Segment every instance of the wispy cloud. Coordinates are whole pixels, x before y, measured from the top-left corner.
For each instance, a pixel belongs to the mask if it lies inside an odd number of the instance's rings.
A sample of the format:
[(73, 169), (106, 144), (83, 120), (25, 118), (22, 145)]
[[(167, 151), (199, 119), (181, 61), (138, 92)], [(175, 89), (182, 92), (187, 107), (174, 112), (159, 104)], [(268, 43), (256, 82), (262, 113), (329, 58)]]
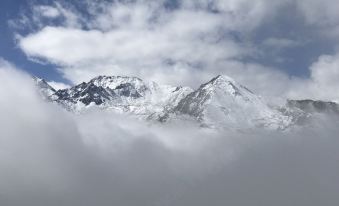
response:
[[(138, 76), (144, 79), (175, 85), (179, 83), (194, 87), (198, 86), (203, 81), (221, 73), (229, 75), (246, 84), (254, 90), (264, 95), (289, 97), (291, 93), (303, 96), (307, 93), (302, 88), (306, 83), (307, 88), (312, 88), (314, 76), (312, 68), (308, 71), (313, 74), (307, 79), (292, 77), (280, 70), (266, 65), (262, 62), (256, 62), (257, 56), (265, 55), (271, 61), (283, 63), (286, 58), (283, 51), (305, 45), (309, 40), (301, 39), (300, 34), (293, 39), (293, 32), (286, 31), (282, 34), (269, 35), (260, 39), (259, 43), (251, 37), (257, 35), (263, 25), (270, 25), (275, 26), (275, 20), (282, 16), (287, 17), (284, 8), (293, 8), (302, 18), (302, 25), (321, 36), (323, 30), (335, 28), (338, 23), (335, 12), (331, 9), (337, 0), (325, 1), (321, 6), (327, 13), (316, 18), (312, 14), (317, 10), (318, 2), (309, 3), (302, 1), (287, 0), (274, 2), (265, 0), (251, 1), (246, 0), (236, 1), (225, 0), (201, 1), (182, 0), (171, 4), (167, 1), (103, 2), (99, 4), (87, 1), (83, 5), (84, 13), (79, 12), (70, 4), (55, 3), (49, 7), (58, 10), (63, 19), (60, 24), (39, 22), (39, 28), (19, 38), (19, 47), (25, 52), (28, 57), (50, 62), (58, 65), (63, 76), (74, 83), (85, 81), (98, 75), (129, 75)], [(312, 95), (316, 98), (322, 98), (320, 92), (313, 91)], [(300, 90), (295, 90), (294, 84), (300, 84)], [(332, 93), (332, 99), (337, 99), (337, 95)], [(322, 26), (318, 21), (328, 22)], [(268, 51), (272, 55), (266, 55)], [(291, 70), (299, 68), (288, 68)], [(319, 53), (319, 57), (324, 54)]]
[(52, 6), (36, 6), (35, 8), (34, 6), (34, 11), (40, 14), (41, 16), (49, 18), (55, 18), (60, 16), (61, 15), (60, 11), (56, 8)]
[(295, 40), (282, 38), (268, 38), (263, 41), (263, 45), (269, 47), (278, 49), (282, 49), (286, 48), (293, 47), (300, 45), (300, 42)]

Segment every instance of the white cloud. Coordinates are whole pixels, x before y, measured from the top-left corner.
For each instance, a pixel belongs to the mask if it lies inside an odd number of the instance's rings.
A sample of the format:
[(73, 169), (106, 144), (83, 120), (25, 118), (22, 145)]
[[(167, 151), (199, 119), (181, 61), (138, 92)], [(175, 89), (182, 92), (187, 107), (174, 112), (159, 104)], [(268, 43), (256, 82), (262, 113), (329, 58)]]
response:
[[(255, 25), (253, 19), (262, 19), (260, 16), (269, 11), (264, 2), (251, 3), (247, 1), (236, 2), (216, 1), (212, 4), (223, 13), (213, 13), (206, 11), (207, 5), (202, 2), (196, 3), (185, 1), (181, 9), (169, 12), (162, 8), (160, 3), (148, 2), (150, 3), (140, 2), (133, 4), (126, 4), (122, 3), (91, 5), (89, 9), (94, 14), (94, 19), (85, 23), (92, 30), (82, 30), (77, 27), (45, 27), (39, 31), (22, 38), (19, 45), (29, 57), (39, 57), (61, 65), (65, 77), (75, 82), (85, 81), (94, 76), (101, 74), (121, 74), (139, 76), (145, 79), (152, 79), (161, 78), (157, 81), (166, 83), (183, 84), (193, 85), (192, 73), (202, 70), (209, 76), (214, 73), (216, 63), (234, 58), (239, 58), (253, 52), (248, 46), (236, 42), (231, 35), (226, 34), (232, 30), (248, 30), (251, 25)], [(57, 8), (61, 11), (62, 6), (57, 4)], [(98, 6), (102, 11), (98, 12)], [(257, 17), (252, 19), (251, 15)]]
[[(65, 22), (59, 26), (42, 26), (39, 30), (19, 39), (19, 47), (31, 58), (40, 58), (54, 63), (60, 66), (60, 70), (64, 77), (74, 83), (86, 81), (98, 75), (125, 75), (138, 76), (146, 80), (152, 80), (163, 83), (176, 85), (180, 84), (195, 87), (218, 74), (225, 74), (233, 77), (262, 95), (269, 96), (292, 97), (298, 98), (311, 95), (317, 98), (323, 98), (319, 92), (310, 92), (315, 88), (311, 82), (315, 82), (314, 77), (307, 79), (293, 78), (280, 71), (254, 63), (243, 63), (243, 58), (260, 56), (260, 47), (246, 40), (257, 28), (274, 20), (277, 15), (281, 15), (280, 9), (288, 5), (294, 5), (308, 24), (315, 24), (320, 25), (320, 21), (331, 22), (323, 26), (336, 25), (336, 13), (332, 11), (332, 1), (327, 1), (320, 6), (329, 13), (311, 16), (317, 9), (318, 3), (313, 1), (309, 4), (305, 1), (296, 2), (293, 0), (275, 1), (260, 0), (256, 1), (242, 0), (222, 0), (200, 1), (182, 0), (178, 10), (166, 10), (162, 5), (165, 1), (138, 1), (134, 3), (99, 3), (87, 2), (87, 10), (93, 18), (85, 18), (75, 10), (68, 6), (57, 3), (53, 6), (65, 17)], [(273, 37), (263, 41), (263, 45), (275, 49), (283, 49), (300, 46), (302, 42), (283, 37)], [(234, 33), (241, 37), (243, 41), (238, 41)], [(297, 84), (299, 89), (294, 89)]]
[(313, 24), (334, 25), (339, 23), (339, 15), (337, 11), (336, 6), (339, 2), (338, 0), (326, 0), (322, 1), (312, 0), (305, 0), (303, 1), (296, 1), (299, 9), (302, 10), (303, 13), (308, 23)]
[[(147, 12), (134, 12), (135, 9), (128, 13), (131, 17), (127, 18), (129, 22), (121, 22), (120, 18), (116, 21), (112, 19), (118, 28), (107, 31), (93, 30), (87, 31), (73, 28), (55, 27), (46, 27), (38, 32), (27, 36), (21, 39), (20, 46), (28, 56), (35, 57), (40, 57), (63, 66), (62, 72), (66, 74), (66, 77), (75, 82), (89, 80), (86, 78), (94, 73), (96, 75), (106, 73), (106, 68), (110, 68), (110, 74), (120, 74), (121, 71), (128, 75), (134, 75), (149, 79), (162, 72), (166, 73), (166, 69), (174, 75), (178, 75), (182, 73), (176, 73), (177, 69), (168, 65), (172, 63), (182, 63), (191, 69), (185, 73), (192, 71), (194, 66), (201, 64), (205, 67), (209, 67), (215, 62), (241, 56), (250, 52), (248, 48), (237, 44), (232, 39), (217, 40), (225, 34), (219, 32), (223, 27), (223, 20), (217, 15), (205, 12), (189, 12), (179, 11), (166, 15), (167, 19), (163, 22), (157, 23), (148, 22), (147, 18), (140, 23), (138, 16)], [(75, 73), (85, 76), (81, 77), (78, 75), (71, 77), (68, 73)]]
[(28, 31), (37, 31), (43, 29), (47, 25), (53, 24), (54, 21), (57, 20), (60, 22), (60, 26), (64, 27), (75, 28), (80, 28), (83, 17), (80, 12), (79, 12), (69, 4), (62, 4), (58, 2), (54, 2), (53, 4), (47, 5), (35, 5), (34, 3), (29, 11), (24, 10), (17, 15), (20, 16), (16, 19), (11, 19), (7, 21), (10, 27), (15, 29), (15, 30), (27, 32)]
[(312, 98), (321, 100), (334, 101), (339, 102), (339, 58), (338, 54), (334, 55), (324, 55), (319, 57), (318, 61), (313, 64), (310, 68), (311, 74), (311, 78), (308, 80), (301, 83), (297, 84), (296, 88), (290, 90), (289, 95), (290, 97), (299, 99), (304, 98)]
[(61, 4), (57, 2), (54, 3), (54, 8), (58, 10), (60, 12), (64, 19), (64, 24), (62, 24), (66, 27), (78, 28), (81, 27), (81, 20), (83, 17), (78, 11), (73, 8), (69, 6), (64, 6)]
[(201, 0), (196, 1), (194, 0), (183, 0), (184, 7), (193, 8), (198, 8), (213, 9), (223, 13), (224, 17), (224, 21), (230, 23), (234, 29), (239, 30), (251, 31), (264, 22), (267, 22), (274, 18), (277, 11), (279, 9), (291, 0), (270, 1), (268, 0), (258, 0), (254, 1), (248, 0), (211, 0), (207, 1)]
[(295, 40), (282, 38), (268, 38), (263, 41), (263, 45), (269, 47), (271, 47), (279, 49), (287, 48), (291, 47), (295, 47), (301, 44), (300, 43), (300, 42)]
[[(172, 12), (168, 12), (160, 7), (161, 3), (147, 3), (143, 2), (134, 4), (114, 4), (92, 5), (89, 10), (96, 13), (99, 6), (103, 11), (95, 14), (93, 20), (85, 23), (93, 30), (82, 30), (77, 27), (73, 28), (65, 27), (46, 27), (39, 31), (21, 39), (20, 46), (28, 56), (40, 57), (64, 66), (63, 72), (75, 82), (87, 80), (86, 78), (94, 73), (98, 74), (105, 73), (105, 68), (111, 67), (110, 73), (114, 74), (124, 70), (126, 75), (131, 73), (145, 78), (154, 77), (160, 75), (163, 70), (160, 68), (166, 67), (173, 76), (182, 75), (182, 72), (177, 73), (177, 69), (182, 70), (189, 68), (185, 73), (190, 74), (194, 69), (194, 65), (201, 65), (207, 69), (215, 62), (245, 55), (251, 51), (246, 46), (237, 44), (230, 36), (225, 36), (228, 30), (236, 28), (236, 24), (240, 24), (244, 21), (249, 21), (241, 18), (251, 7), (246, 7), (243, 2), (240, 7), (233, 2), (229, 11), (222, 14), (214, 14), (206, 11), (203, 4), (201, 10), (194, 10), (187, 1), (182, 9)], [(85, 74), (81, 77), (71, 77), (68, 73)], [(168, 67), (167, 62), (177, 63), (175, 68)], [(77, 69), (92, 67), (91, 71)], [(261, 11), (261, 6), (252, 7)], [(240, 11), (234, 15), (233, 11)], [(185, 65), (181, 69), (179, 65)], [(184, 79), (190, 80), (189, 76)], [(58, 4), (57, 8), (62, 7)], [(256, 14), (260, 11), (252, 13)]]
[(34, 6), (34, 11), (39, 13), (41, 16), (49, 18), (55, 18), (60, 16), (61, 15), (60, 11), (56, 8), (51, 6), (36, 6), (35, 8)]
[(322, 1), (314, 0), (304, 0), (302, 1), (296, 1), (297, 7), (302, 13), (304, 16), (307, 23), (311, 25), (315, 25), (319, 27), (319, 33), (322, 33), (323, 35), (327, 35), (333, 38), (337, 39), (337, 37), (339, 33), (339, 15), (337, 11), (337, 6), (339, 2), (338, 0), (326, 0)]

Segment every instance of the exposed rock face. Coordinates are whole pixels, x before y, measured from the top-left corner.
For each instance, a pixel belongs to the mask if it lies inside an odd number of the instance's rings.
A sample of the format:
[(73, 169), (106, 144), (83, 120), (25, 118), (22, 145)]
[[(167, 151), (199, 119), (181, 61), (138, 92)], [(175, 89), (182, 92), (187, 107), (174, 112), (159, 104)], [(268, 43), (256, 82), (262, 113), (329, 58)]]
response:
[(121, 76), (113, 77), (100, 76), (93, 79), (87, 83), (84, 82), (80, 84), (68, 89), (60, 90), (55, 93), (56, 99), (55, 101), (59, 102), (64, 105), (68, 105), (68, 109), (73, 110), (79, 112), (86, 109), (86, 107), (92, 104), (99, 106), (107, 105), (111, 103), (118, 104), (132, 104), (138, 99), (144, 97), (148, 89), (141, 79), (133, 77), (119, 77)]

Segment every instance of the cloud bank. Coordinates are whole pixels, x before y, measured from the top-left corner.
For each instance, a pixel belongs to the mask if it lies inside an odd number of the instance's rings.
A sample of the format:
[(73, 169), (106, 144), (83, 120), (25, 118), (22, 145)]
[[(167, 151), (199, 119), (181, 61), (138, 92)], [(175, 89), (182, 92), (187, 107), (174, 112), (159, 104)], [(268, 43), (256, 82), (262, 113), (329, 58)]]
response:
[[(24, 21), (15, 22), (21, 26), (31, 28), (29, 33), (19, 36), (18, 45), (29, 58), (56, 64), (64, 77), (74, 83), (86, 81), (98, 75), (122, 75), (137, 76), (146, 80), (175, 85), (182, 84), (194, 87), (219, 74), (229, 75), (263, 96), (290, 98), (302, 98), (309, 97), (337, 101), (339, 97), (337, 93), (324, 91), (335, 91), (336, 87), (329, 85), (325, 76), (335, 77), (328, 67), (337, 68), (335, 62), (338, 54), (330, 54), (333, 61), (323, 64), (323, 56), (328, 54), (318, 53), (319, 59), (309, 65), (310, 77), (293, 77), (286, 72), (257, 60), (263, 58), (267, 62), (273, 61), (278, 62), (291, 61), (283, 55), (291, 49), (310, 44), (318, 39), (331, 41), (333, 45), (337, 45), (336, 35), (339, 29), (338, 15), (333, 6), (339, 3), (338, 0), (314, 1), (304, 1), (287, 0), (277, 1), (259, 0), (255, 1), (243, 0), (223, 0), (201, 1), (184, 0), (176, 1), (147, 1), (105, 1), (98, 3), (87, 1), (81, 3), (82, 12), (73, 4), (58, 2), (48, 6), (34, 5), (32, 20), (25, 16)], [(290, 27), (303, 27), (302, 31), (296, 30), (288, 31), (292, 17), (297, 24)], [(279, 19), (285, 19), (287, 25), (285, 29)], [(285, 68), (285, 70), (296, 70), (300, 68)], [(272, 31), (264, 31), (268, 26)], [(302, 56), (296, 55), (294, 61)], [(323, 12), (318, 13), (320, 7)], [(336, 79), (330, 82), (338, 82)]]
[(30, 78), (1, 59), (0, 66), (0, 80), (3, 84), (0, 88), (0, 203), (5, 206), (14, 206), (110, 205), (146, 205), (183, 205), (187, 206), (212, 205), (251, 205), (255, 206), (270, 205), (338, 205), (339, 173), (338, 129), (336, 120), (326, 116), (316, 119), (316, 123), (308, 128), (301, 128), (292, 132), (279, 133), (256, 130), (249, 133), (215, 132), (196, 128), (195, 125), (148, 125), (130, 118), (110, 113), (93, 112), (85, 115), (75, 116), (62, 110), (58, 106), (42, 101), (35, 89)]

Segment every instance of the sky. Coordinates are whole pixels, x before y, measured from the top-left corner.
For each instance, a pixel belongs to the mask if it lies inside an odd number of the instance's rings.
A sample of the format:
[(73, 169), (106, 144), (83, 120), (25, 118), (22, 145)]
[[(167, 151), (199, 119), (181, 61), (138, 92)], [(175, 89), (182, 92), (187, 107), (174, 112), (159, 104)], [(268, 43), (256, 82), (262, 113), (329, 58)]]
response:
[(15, 31), (9, 25), (9, 21), (12, 19), (17, 19), (20, 13), (29, 8), (32, 1), (12, 0), (5, 0), (1, 2), (1, 6), (0, 11), (1, 11), (0, 18), (0, 38), (1, 36), (0, 45), (1, 45), (0, 54), (1, 58), (3, 58), (16, 64), (17, 66), (33, 75), (48, 79), (49, 80), (63, 81), (63, 79), (60, 75), (55, 69), (55, 66), (51, 65), (42, 64), (38, 64), (29, 60), (25, 54), (20, 49), (17, 44), (15, 37)]
[[(198, 0), (159, 0), (81, 1), (21, 0), (1, 1), (0, 14), (1, 22), (0, 57), (32, 75), (43, 78), (55, 85), (65, 86), (81, 83), (99, 75), (118, 75), (137, 76), (147, 81), (154, 81), (165, 84), (190, 86), (195, 88), (218, 74), (228, 75), (246, 85), (256, 92), (264, 96), (282, 96), (286, 98), (312, 98), (337, 101), (338, 95), (332, 93), (339, 87), (337, 82), (339, 17), (334, 5), (338, 4), (338, 0), (327, 0), (323, 1), (313, 0), (279, 0), (275, 1), (261, 0), (252, 1), (246, 0)], [(322, 93), (330, 87), (330, 92)]]

